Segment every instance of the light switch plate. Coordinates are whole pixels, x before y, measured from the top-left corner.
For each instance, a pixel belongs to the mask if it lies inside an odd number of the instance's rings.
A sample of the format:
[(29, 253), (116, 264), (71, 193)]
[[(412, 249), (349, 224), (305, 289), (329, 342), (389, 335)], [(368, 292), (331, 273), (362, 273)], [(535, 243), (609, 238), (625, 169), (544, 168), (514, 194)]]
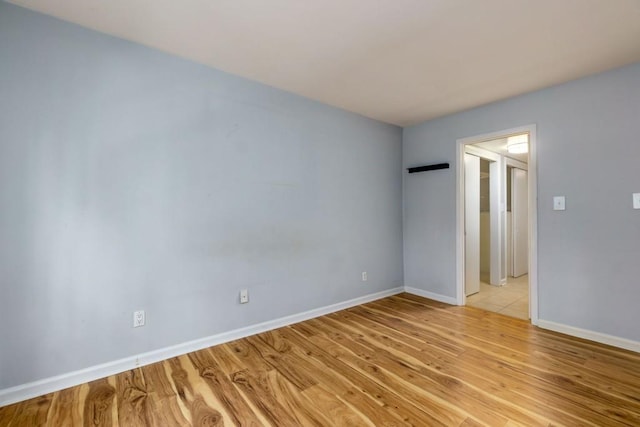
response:
[(640, 209), (640, 193), (633, 193), (633, 209)]
[(559, 211), (560, 210), (565, 210), (565, 197), (563, 196), (554, 196), (553, 199), (553, 210)]

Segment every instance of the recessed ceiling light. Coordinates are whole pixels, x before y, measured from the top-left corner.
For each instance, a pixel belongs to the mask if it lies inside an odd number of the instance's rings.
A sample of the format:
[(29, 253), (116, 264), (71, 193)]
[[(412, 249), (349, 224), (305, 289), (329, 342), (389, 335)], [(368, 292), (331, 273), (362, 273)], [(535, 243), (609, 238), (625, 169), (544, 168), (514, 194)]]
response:
[(512, 154), (521, 154), (528, 153), (528, 134), (519, 135), (511, 136), (507, 138), (507, 151)]

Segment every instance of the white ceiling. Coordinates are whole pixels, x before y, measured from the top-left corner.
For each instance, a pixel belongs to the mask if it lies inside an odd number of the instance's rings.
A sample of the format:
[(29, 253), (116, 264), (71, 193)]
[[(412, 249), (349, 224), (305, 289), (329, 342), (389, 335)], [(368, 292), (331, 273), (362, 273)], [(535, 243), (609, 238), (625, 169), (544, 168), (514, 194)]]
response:
[(12, 0), (17, 4), (99, 31), (127, 39), (388, 123), (408, 125), (628, 64), (640, 61), (640, 0), (223, 0)]

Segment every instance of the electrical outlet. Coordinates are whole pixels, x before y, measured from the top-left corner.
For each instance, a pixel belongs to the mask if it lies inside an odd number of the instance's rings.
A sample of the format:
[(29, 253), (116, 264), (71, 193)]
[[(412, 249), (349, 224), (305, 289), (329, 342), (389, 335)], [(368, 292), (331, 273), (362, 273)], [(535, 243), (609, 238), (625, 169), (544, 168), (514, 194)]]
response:
[(141, 311), (137, 311), (133, 312), (133, 326), (134, 328), (144, 326), (145, 324), (145, 314), (144, 310), (139, 310)]
[(633, 193), (633, 209), (640, 209), (640, 193)]
[(365, 271), (366, 272), (362, 272), (362, 281), (367, 281), (368, 277), (367, 276), (367, 272)]
[(249, 298), (248, 291), (247, 289), (244, 289), (240, 291), (240, 294), (239, 299), (241, 304), (244, 304), (249, 302)]

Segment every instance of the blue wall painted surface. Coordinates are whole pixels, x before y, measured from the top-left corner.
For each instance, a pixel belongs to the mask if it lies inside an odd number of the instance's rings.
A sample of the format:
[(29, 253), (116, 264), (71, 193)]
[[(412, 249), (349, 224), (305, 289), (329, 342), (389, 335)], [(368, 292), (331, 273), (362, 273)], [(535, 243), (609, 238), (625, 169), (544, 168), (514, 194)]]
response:
[[(456, 206), (456, 140), (463, 138), (530, 124), (537, 124), (539, 318), (640, 342), (640, 312), (637, 308), (640, 292), (638, 265), (640, 261), (640, 210), (632, 210), (632, 193), (640, 191), (640, 63), (403, 129), (403, 161), (405, 167), (448, 161), (454, 166), (450, 171), (404, 176), (404, 246), (405, 284), (453, 298), (456, 286)], [(567, 211), (552, 211), (552, 198), (556, 195), (566, 195)]]
[[(115, 38), (0, 2), (0, 351), (0, 389), (5, 388), (323, 306), (402, 285), (402, 226), (401, 129), (365, 118)], [(131, 328), (133, 310), (146, 309), (147, 326)], [(238, 291), (248, 287), (251, 303), (238, 305)], [(360, 272), (368, 271), (368, 282), (360, 282)]]

